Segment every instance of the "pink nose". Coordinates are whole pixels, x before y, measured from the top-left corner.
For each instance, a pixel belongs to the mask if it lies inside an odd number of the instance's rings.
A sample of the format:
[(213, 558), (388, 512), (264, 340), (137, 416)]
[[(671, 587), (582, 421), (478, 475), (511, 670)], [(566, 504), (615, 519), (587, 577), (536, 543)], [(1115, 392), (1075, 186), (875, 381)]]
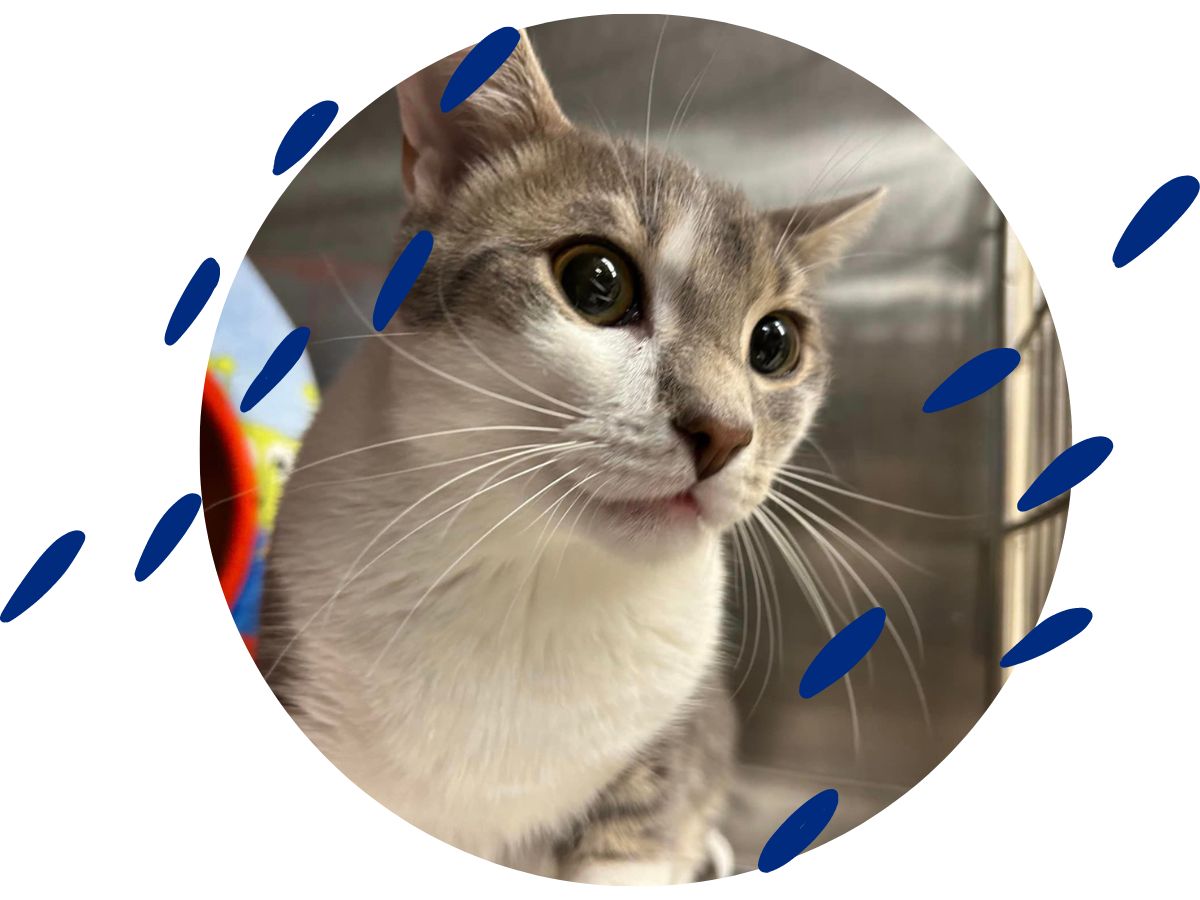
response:
[(746, 425), (724, 422), (708, 415), (698, 415), (675, 421), (675, 426), (692, 445), (698, 479), (703, 480), (716, 474), (743, 448), (752, 443), (753, 430)]

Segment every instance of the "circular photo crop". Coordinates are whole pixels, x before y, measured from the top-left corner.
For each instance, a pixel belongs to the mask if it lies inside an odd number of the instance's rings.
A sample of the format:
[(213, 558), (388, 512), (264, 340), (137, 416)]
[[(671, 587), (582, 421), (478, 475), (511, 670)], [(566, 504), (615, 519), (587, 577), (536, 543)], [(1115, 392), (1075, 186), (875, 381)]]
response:
[[(809, 848), (845, 833), (914, 786), (963, 739), (1001, 687), (1000, 656), (1036, 622), (1053, 574), (1067, 516), (1066, 495), (1021, 514), (1016, 499), (1071, 440), (1066, 380), (1051, 319), (1033, 271), (993, 200), (954, 153), (900, 102), (835, 62), (783, 40), (716, 22), (634, 15), (574, 19), (496, 32), (443, 59), (397, 61), (397, 84), (344, 124), (314, 107), (341, 126), (296, 174), (254, 240), (222, 312), (203, 397), (201, 451), (205, 514), (215, 562), (237, 627), (271, 688), (305, 735), (358, 787), (430, 835), (497, 863), (557, 879), (619, 885), (686, 883), (783, 865), (804, 847), (772, 843), (800, 807), (810, 815)], [(972, 391), (946, 379), (967, 364), (996, 376)], [(267, 392), (259, 374), (267, 360), (279, 370)]]

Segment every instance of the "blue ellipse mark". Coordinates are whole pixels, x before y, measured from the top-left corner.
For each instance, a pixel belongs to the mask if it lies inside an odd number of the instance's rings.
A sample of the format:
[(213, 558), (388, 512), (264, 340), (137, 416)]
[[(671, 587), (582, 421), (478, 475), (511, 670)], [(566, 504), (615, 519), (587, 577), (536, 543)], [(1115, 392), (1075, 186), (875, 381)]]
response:
[(392, 267), (380, 290), (375, 303), (372, 319), (374, 328), (378, 331), (383, 331), (417, 280), (433, 249), (434, 239), (429, 231), (421, 230), (410, 240)]
[(275, 157), (272, 171), (274, 175), (279, 175), (287, 171), (304, 157), (324, 135), (337, 116), (338, 104), (331, 100), (324, 100), (317, 103), (300, 115), (292, 124), (279, 144)]
[(1077, 442), (1057, 456), (1036, 478), (1017, 503), (1018, 511), (1026, 512), (1068, 491), (1092, 474), (1105, 461), (1112, 451), (1113, 443), (1108, 437), (1096, 436)]
[(44, 596), (46, 592), (58, 582), (76, 558), (86, 538), (82, 531), (77, 530), (66, 533), (53, 542), (41, 555), (27, 573), (16, 589), (0, 614), (0, 622), (7, 623), (19, 616)]
[(174, 549), (186, 533), (201, 507), (201, 495), (194, 493), (189, 493), (177, 500), (162, 516), (152, 531), (136, 565), (134, 576), (139, 583), (147, 579), (165, 560)]
[(1071, 608), (1057, 613), (1039, 623), (1001, 658), (1000, 666), (1005, 668), (1023, 663), (1038, 657), (1056, 648), (1081, 633), (1090, 623), (1094, 615), (1088, 608)]
[(296, 364), (303, 354), (310, 335), (310, 330), (306, 327), (298, 327), (291, 332), (280, 342), (247, 389), (241, 401), (239, 408), (242, 413), (248, 412), (262, 400)]
[(209, 258), (201, 262), (185, 288), (174, 309), (167, 325), (164, 337), (165, 343), (170, 346), (177, 342), (193, 323), (209, 300), (219, 281), (221, 268), (215, 259)]
[(805, 671), (800, 683), (799, 694), (806, 699), (812, 698), (843, 677), (866, 656), (880, 637), (886, 622), (886, 611), (881, 607), (873, 607), (859, 616), (834, 635), (816, 655)]
[(829, 823), (836, 811), (838, 804), (838, 792), (833, 789), (827, 789), (815, 795), (802, 805), (779, 826), (763, 847), (758, 860), (758, 869), (763, 872), (771, 872), (785, 865), (809, 847)]
[(465, 100), (480, 87), (499, 69), (516, 48), (520, 40), (520, 31), (511, 27), (502, 27), (488, 35), (472, 48), (459, 64), (449, 79), (440, 100), (440, 110), (447, 114)]
[(927, 398), (922, 408), (925, 413), (938, 412), (959, 405), (984, 393), (1003, 381), (1020, 363), (1021, 355), (1015, 348), (999, 347), (987, 350), (970, 359), (944, 380)]
[(1136, 258), (1156, 242), (1177, 222), (1193, 203), (1200, 192), (1200, 180), (1193, 176), (1184, 175), (1170, 180), (1157, 189), (1145, 202), (1127, 226), (1118, 242), (1113, 254), (1112, 261), (1117, 268), (1123, 267)]

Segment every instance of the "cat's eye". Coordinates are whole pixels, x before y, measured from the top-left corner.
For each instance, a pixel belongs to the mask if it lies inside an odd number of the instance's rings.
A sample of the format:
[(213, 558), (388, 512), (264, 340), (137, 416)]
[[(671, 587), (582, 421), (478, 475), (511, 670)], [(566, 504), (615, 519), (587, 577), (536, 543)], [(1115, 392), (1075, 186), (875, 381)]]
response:
[(749, 347), (749, 363), (756, 372), (773, 377), (782, 377), (792, 372), (800, 360), (802, 345), (802, 334), (801, 327), (795, 318), (788, 313), (776, 312), (765, 316), (756, 323), (751, 333)]
[(612, 248), (596, 243), (579, 243), (560, 250), (553, 259), (553, 270), (568, 302), (579, 314), (593, 324), (605, 326), (622, 325), (635, 321), (640, 314), (637, 283), (632, 266), (622, 254)]

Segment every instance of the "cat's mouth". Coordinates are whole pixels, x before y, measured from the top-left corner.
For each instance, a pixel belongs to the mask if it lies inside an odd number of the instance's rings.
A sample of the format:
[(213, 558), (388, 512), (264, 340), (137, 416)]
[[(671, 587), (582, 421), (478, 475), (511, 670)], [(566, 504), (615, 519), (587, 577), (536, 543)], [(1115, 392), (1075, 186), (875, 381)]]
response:
[(700, 504), (693, 492), (689, 489), (667, 497), (612, 501), (606, 501), (605, 505), (614, 510), (633, 516), (658, 516), (688, 518), (699, 518), (701, 514)]
[(703, 520), (703, 509), (692, 488), (667, 496), (614, 499), (600, 499), (600, 508), (611, 525), (615, 525), (623, 532), (632, 527), (635, 531), (690, 530), (699, 526)]

